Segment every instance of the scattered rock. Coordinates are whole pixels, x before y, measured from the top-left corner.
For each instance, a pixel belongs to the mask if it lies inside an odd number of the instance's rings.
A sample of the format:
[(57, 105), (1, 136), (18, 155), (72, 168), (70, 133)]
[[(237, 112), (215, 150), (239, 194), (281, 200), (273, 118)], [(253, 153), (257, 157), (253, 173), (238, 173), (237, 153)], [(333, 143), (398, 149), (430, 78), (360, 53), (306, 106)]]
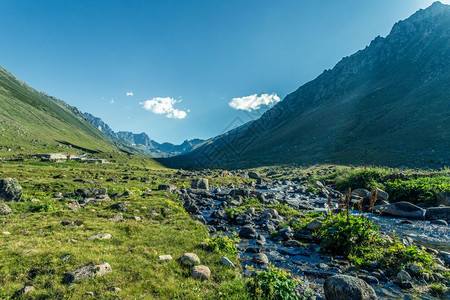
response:
[(172, 260), (173, 259), (171, 255), (161, 255), (157, 258), (162, 261), (168, 260)]
[(121, 291), (122, 290), (118, 287), (108, 287), (107, 290), (112, 292), (116, 292), (116, 293)]
[(91, 278), (101, 276), (99, 277), (103, 276), (112, 271), (112, 269), (109, 263), (105, 262), (97, 265), (91, 264), (82, 267), (75, 270), (70, 273), (65, 274), (63, 278), (63, 283), (66, 284), (72, 284), (87, 278)]
[(5, 203), (1, 203), (0, 201), (0, 215), (7, 215), (12, 213), (12, 209)]
[(438, 193), (436, 196), (436, 204), (439, 205), (450, 206), (450, 193)]
[(190, 188), (197, 189), (209, 190), (209, 183), (208, 179), (204, 178), (200, 178), (193, 181)]
[(417, 277), (421, 275), (423, 271), (423, 267), (421, 265), (415, 264), (413, 263), (408, 266), (408, 268), (412, 275), (417, 276)]
[(68, 200), (66, 203), (66, 205), (70, 210), (75, 211), (81, 208), (81, 207), (78, 201), (74, 200)]
[(209, 279), (210, 275), (211, 277), (211, 272), (209, 268), (207, 266), (203, 265), (198, 265), (200, 266), (194, 266), (191, 271), (193, 279), (194, 278), (204, 280)]
[(404, 270), (400, 270), (402, 271), (399, 271), (397, 275), (397, 279), (401, 282), (405, 282), (413, 280), (412, 279), (412, 278), (408, 272)]
[(116, 215), (115, 215), (107, 220), (110, 220), (108, 221), (119, 222), (124, 221), (123, 215), (122, 214), (118, 214)]
[(97, 234), (92, 236), (87, 239), (89, 240), (93, 240), (106, 239), (110, 239), (112, 238), (111, 234), (107, 233), (99, 233), (101, 234)]
[(182, 265), (188, 266), (192, 266), (200, 264), (200, 260), (198, 256), (194, 253), (184, 253), (180, 260)]
[(322, 225), (322, 222), (316, 219), (314, 220), (308, 224), (307, 224), (306, 228), (311, 231), (316, 231), (320, 229), (321, 229)]
[(378, 206), (374, 207), (374, 210), (377, 210), (386, 215), (392, 215), (392, 216), (409, 218), (418, 219), (424, 219), (425, 215), (425, 210), (409, 202), (398, 202), (390, 204)]
[(70, 227), (83, 227), (83, 222), (82, 220), (68, 221), (70, 220), (65, 220), (61, 222), (62, 227), (63, 226)]
[(129, 202), (118, 202), (114, 204), (109, 207), (111, 209), (112, 209), (122, 212), (126, 212), (128, 208), (129, 204)]
[(269, 260), (266, 254), (262, 253), (257, 253), (254, 257), (253, 255), (252, 261), (257, 264), (261, 264), (264, 265), (269, 263)]
[(448, 221), (450, 221), (450, 206), (439, 206), (441, 207), (436, 207), (428, 208), (426, 211), (426, 218), (429, 220), (433, 220), (442, 219)]
[(30, 294), (35, 291), (35, 287), (31, 285), (25, 285), (24, 287), (14, 293), (12, 297), (13, 299), (15, 298), (19, 298), (20, 296)]
[(233, 262), (226, 257), (222, 257), (220, 260), (220, 263), (225, 266), (235, 269), (235, 266)]
[(13, 178), (2, 178), (4, 179), (0, 179), (0, 200), (16, 202), (21, 200), (23, 192), (23, 190), (17, 179)]
[(243, 226), (239, 233), (239, 236), (243, 238), (251, 239), (255, 239), (258, 235), (258, 234), (255, 228), (251, 226)]
[(159, 185), (158, 188), (158, 190), (165, 191), (174, 192), (177, 188), (176, 186), (172, 185)]
[(374, 300), (378, 299), (378, 298), (373, 288), (363, 280), (355, 277), (344, 275), (335, 275), (326, 279), (324, 285), (324, 292), (326, 300)]

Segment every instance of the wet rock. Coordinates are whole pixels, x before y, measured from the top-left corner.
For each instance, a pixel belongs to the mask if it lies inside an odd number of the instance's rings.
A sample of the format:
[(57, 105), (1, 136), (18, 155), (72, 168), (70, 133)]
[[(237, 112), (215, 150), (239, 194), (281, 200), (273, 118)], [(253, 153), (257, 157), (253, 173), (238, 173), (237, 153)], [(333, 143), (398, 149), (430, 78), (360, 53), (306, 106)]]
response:
[(374, 300), (378, 299), (378, 298), (374, 290), (371, 286), (361, 279), (355, 277), (344, 275), (335, 275), (326, 279), (324, 285), (324, 292), (326, 300)]
[(191, 276), (196, 279), (206, 280), (210, 278), (211, 274), (211, 272), (209, 268), (207, 266), (203, 265), (198, 265), (200, 266), (194, 266), (191, 270)]
[(254, 263), (264, 265), (269, 263), (269, 260), (266, 254), (262, 253), (258, 253), (254, 256), (253, 256), (252, 260)]
[(0, 200), (16, 202), (21, 200), (22, 198), (23, 190), (17, 179), (13, 178), (2, 178), (4, 179), (0, 179)]
[(268, 208), (270, 209), (265, 209), (263, 212), (263, 214), (268, 214), (272, 217), (270, 218), (277, 219), (279, 216), (278, 211), (272, 208)]
[(245, 226), (240, 230), (239, 235), (240, 237), (250, 239), (254, 239), (258, 237), (258, 234), (255, 228), (251, 226)]
[(0, 203), (0, 215), (7, 215), (12, 213), (12, 209), (5, 203)]
[(287, 226), (279, 230), (279, 235), (284, 241), (292, 239), (294, 235), (294, 231), (288, 226)]
[(210, 217), (214, 219), (227, 219), (228, 217), (227, 212), (226, 214), (225, 210), (219, 209), (214, 211), (212, 212), (214, 213), (211, 213)]
[(229, 267), (233, 269), (235, 269), (235, 266), (233, 262), (226, 257), (222, 257), (220, 260), (220, 263), (225, 266)]
[(426, 211), (426, 218), (429, 220), (433, 220), (442, 219), (448, 221), (450, 221), (450, 206), (439, 206), (441, 207), (436, 207), (428, 208)]
[(363, 280), (369, 284), (374, 285), (378, 285), (379, 283), (379, 279), (373, 276), (362, 274), (363, 275), (358, 275), (359, 278)]
[(63, 283), (66, 284), (72, 284), (87, 278), (99, 277), (103, 276), (112, 271), (112, 269), (109, 263), (105, 262), (97, 265), (91, 264), (82, 267), (75, 270), (70, 273), (65, 274), (63, 278)]
[(180, 261), (182, 265), (188, 266), (192, 266), (200, 264), (200, 260), (198, 256), (194, 253), (186, 253), (181, 257)]
[(409, 202), (400, 202), (384, 205), (374, 207), (374, 210), (379, 211), (385, 215), (390, 215), (398, 217), (402, 217), (416, 219), (424, 219), (425, 215), (425, 210)]
[(204, 178), (201, 178), (194, 180), (191, 185), (191, 188), (196, 189), (210, 190), (209, 189), (209, 183), (208, 179)]
[(245, 213), (238, 215), (238, 216), (235, 221), (237, 225), (243, 225), (250, 224), (252, 221), (252, 217), (249, 215)]

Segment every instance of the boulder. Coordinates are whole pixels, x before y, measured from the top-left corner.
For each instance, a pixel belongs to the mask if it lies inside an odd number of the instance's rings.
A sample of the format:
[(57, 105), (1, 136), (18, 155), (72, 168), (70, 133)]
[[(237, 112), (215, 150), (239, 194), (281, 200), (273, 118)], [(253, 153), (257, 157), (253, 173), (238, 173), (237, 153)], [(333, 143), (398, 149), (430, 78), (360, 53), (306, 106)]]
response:
[(378, 298), (373, 288), (363, 280), (355, 277), (344, 275), (335, 275), (326, 279), (324, 286), (324, 292), (326, 300), (374, 300), (378, 299)]
[(23, 190), (17, 179), (13, 178), (2, 178), (4, 179), (0, 179), (0, 200), (7, 201), (12, 201), (16, 202), (21, 200), (23, 192)]
[(316, 219), (316, 220), (311, 221), (309, 224), (307, 224), (306, 228), (311, 231), (316, 231), (320, 229), (321, 229), (322, 225), (322, 222)]
[(240, 237), (250, 239), (254, 239), (258, 237), (258, 234), (255, 228), (251, 226), (245, 226), (240, 230), (239, 235)]
[(277, 219), (279, 215), (277, 210), (276, 210), (272, 208), (267, 208), (269, 209), (265, 209), (263, 212), (263, 214), (267, 214), (266, 213), (271, 215), (271, 218), (276, 219)]
[(196, 266), (192, 267), (191, 272), (192, 277), (196, 279), (206, 280), (207, 278), (208, 280), (211, 275), (211, 272), (209, 268), (208, 267), (203, 265), (198, 265), (200, 266)]
[(200, 264), (200, 260), (198, 256), (194, 253), (186, 253), (181, 257), (180, 261), (182, 265), (189, 266), (194, 266)]
[(196, 189), (200, 189), (209, 190), (209, 183), (208, 179), (204, 178), (200, 178), (193, 181), (191, 185), (191, 188)]
[(12, 209), (5, 203), (0, 203), (0, 215), (7, 215), (12, 213)]
[(259, 173), (255, 172), (249, 172), (248, 175), (249, 178), (254, 179), (260, 179), (262, 178)]
[(104, 263), (96, 265), (92, 264), (87, 265), (77, 269), (71, 272), (64, 275), (63, 279), (63, 283), (66, 284), (72, 284), (87, 278), (99, 277), (103, 276), (112, 271), (112, 269), (109, 263), (105, 262)]
[(157, 258), (162, 261), (168, 260), (172, 260), (173, 259), (171, 255), (161, 255)]
[(177, 188), (176, 186), (172, 185), (159, 185), (158, 188), (158, 190), (165, 191), (174, 192)]
[(425, 210), (409, 202), (401, 202), (393, 203), (374, 207), (374, 210), (378, 210), (384, 215), (389, 215), (397, 217), (402, 217), (416, 219), (424, 219), (425, 215)]
[(261, 264), (264, 265), (269, 263), (269, 260), (266, 254), (262, 253), (257, 253), (252, 259), (253, 262), (257, 264)]
[(450, 221), (450, 206), (439, 206), (441, 207), (436, 207), (428, 208), (425, 215), (427, 220), (436, 220), (440, 219), (448, 221)]

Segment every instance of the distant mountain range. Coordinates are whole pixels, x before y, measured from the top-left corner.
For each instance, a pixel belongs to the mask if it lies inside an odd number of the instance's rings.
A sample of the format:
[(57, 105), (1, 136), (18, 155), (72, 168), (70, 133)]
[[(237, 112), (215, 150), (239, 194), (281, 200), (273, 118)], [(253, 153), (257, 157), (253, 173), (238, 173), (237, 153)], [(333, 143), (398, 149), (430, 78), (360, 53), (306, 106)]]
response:
[(325, 162), (352, 164), (376, 164), (392, 166), (410, 165), (439, 167), (450, 164), (450, 6), (437, 2), (424, 10), (420, 10), (407, 19), (396, 23), (387, 37), (377, 37), (364, 49), (344, 58), (332, 70), (326, 70), (315, 79), (302, 86), (256, 120), (216, 137), (189, 153), (162, 161), (171, 166), (190, 168), (219, 167), (224, 168), (254, 167), (264, 165), (291, 163), (309, 164)]
[(88, 113), (83, 113), (84, 118), (94, 126), (107, 135), (117, 141), (118, 140), (143, 150), (154, 157), (168, 157), (188, 153), (205, 142), (205, 140), (199, 139), (186, 140), (181, 145), (175, 145), (167, 142), (161, 144), (153, 140), (145, 133), (136, 134), (131, 132), (124, 131), (114, 132), (103, 120)]

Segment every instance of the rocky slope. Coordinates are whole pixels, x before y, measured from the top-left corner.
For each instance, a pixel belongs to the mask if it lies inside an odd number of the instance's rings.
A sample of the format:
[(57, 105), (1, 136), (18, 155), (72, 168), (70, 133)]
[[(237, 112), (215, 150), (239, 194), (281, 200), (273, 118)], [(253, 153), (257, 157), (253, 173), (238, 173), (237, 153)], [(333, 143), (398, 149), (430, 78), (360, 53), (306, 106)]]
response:
[(161, 144), (153, 140), (145, 133), (138, 134), (126, 131), (114, 132), (103, 120), (88, 113), (84, 113), (84, 118), (94, 126), (115, 140), (143, 150), (152, 156), (165, 157), (188, 153), (206, 141), (199, 139), (185, 140), (182, 144), (176, 145), (166, 142)]
[(170, 165), (186, 167), (215, 167), (232, 168), (284, 163), (300, 163), (304, 164), (326, 162), (360, 164), (364, 163), (397, 166), (407, 165), (436, 167), (450, 164), (448, 149), (450, 145), (450, 47), (450, 6), (437, 2), (425, 10), (420, 10), (407, 19), (396, 23), (387, 37), (377, 37), (364, 49), (344, 58), (332, 70), (326, 70), (315, 79), (302, 86), (264, 114), (261, 118), (215, 138), (205, 145), (188, 154), (166, 161)]

